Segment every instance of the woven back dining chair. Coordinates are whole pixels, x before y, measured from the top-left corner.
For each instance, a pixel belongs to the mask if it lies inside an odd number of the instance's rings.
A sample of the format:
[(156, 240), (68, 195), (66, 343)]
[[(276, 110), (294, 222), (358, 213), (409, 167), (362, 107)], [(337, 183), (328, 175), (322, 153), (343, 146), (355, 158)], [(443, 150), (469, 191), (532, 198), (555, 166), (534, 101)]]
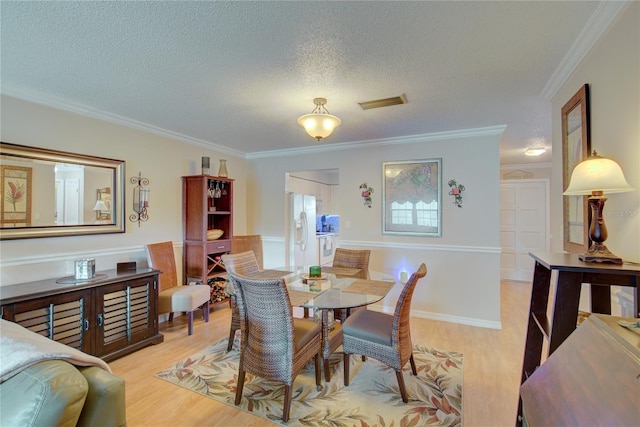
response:
[(350, 378), (349, 365), (350, 354), (358, 354), (376, 359), (395, 370), (400, 391), (403, 402), (407, 403), (408, 399), (402, 371), (403, 366), (410, 360), (413, 375), (418, 375), (412, 351), (412, 345), (410, 329), (410, 308), (412, 296), (418, 281), (426, 276), (427, 272), (426, 264), (422, 263), (418, 270), (414, 273), (406, 283), (397, 302), (393, 316), (383, 313), (370, 310), (362, 310), (354, 313), (343, 323), (344, 384), (348, 387)]
[(252, 251), (254, 254), (258, 264), (259, 269), (263, 270), (263, 252), (262, 235), (233, 235), (232, 239), (231, 254), (237, 254), (248, 251)]
[[(354, 276), (355, 278), (368, 279), (368, 274), (370, 254), (371, 250), (352, 250), (341, 248), (336, 248), (332, 265), (334, 267), (356, 268), (362, 270)], [(361, 307), (348, 310), (343, 309), (334, 311), (334, 317), (344, 322), (351, 313), (356, 311), (366, 309), (366, 307)]]
[(320, 389), (321, 377), (320, 363), (321, 351), (321, 326), (314, 320), (294, 318), (292, 314), (292, 308), (284, 279), (253, 279), (231, 273), (229, 276), (238, 296), (237, 302), (240, 311), (243, 338), (241, 342), (240, 359), (235, 400), (237, 406), (241, 402), (246, 372), (269, 380), (285, 383), (282, 421), (287, 422), (289, 418), (292, 396), (292, 386), (296, 377), (310, 359), (314, 358), (316, 386)]
[(201, 285), (179, 286), (178, 278), (173, 245), (171, 241), (149, 244), (145, 247), (149, 267), (160, 270), (159, 278), (158, 303), (158, 314), (169, 313), (169, 321), (172, 322), (174, 312), (184, 312), (187, 314), (188, 328), (188, 335), (192, 335), (193, 331), (193, 312), (201, 306), (203, 309), (203, 315), (206, 322), (209, 322), (210, 287), (206, 284)]
[[(252, 250), (242, 252), (222, 255), (222, 260), (224, 264), (225, 268), (228, 273), (233, 273), (245, 276), (250, 274), (259, 272), (261, 269), (257, 260), (255, 254)], [(232, 315), (228, 342), (227, 351), (230, 351), (233, 347), (234, 340), (236, 331), (241, 329), (241, 320), (237, 302), (237, 298), (235, 294), (231, 294), (230, 304)]]
[(321, 323), (323, 328), (322, 335), (322, 360), (324, 373), (326, 382), (330, 382), (331, 378), (330, 365), (330, 355), (342, 345), (343, 339), (342, 325), (337, 322), (333, 322), (333, 329), (330, 329), (330, 323), (328, 322), (328, 314), (321, 313), (322, 316), (327, 316)]
[(368, 271), (370, 255), (370, 250), (352, 250), (341, 248), (336, 248), (332, 265), (334, 267), (339, 267), (356, 268), (366, 270)]

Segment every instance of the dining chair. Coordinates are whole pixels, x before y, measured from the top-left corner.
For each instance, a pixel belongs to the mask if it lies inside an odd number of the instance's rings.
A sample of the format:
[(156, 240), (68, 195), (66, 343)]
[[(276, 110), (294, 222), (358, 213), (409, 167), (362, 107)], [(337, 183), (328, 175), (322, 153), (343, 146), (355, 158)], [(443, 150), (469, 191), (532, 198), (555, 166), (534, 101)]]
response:
[(259, 269), (262, 270), (263, 268), (263, 252), (262, 235), (233, 235), (232, 238), (231, 253), (236, 254), (248, 251), (253, 251), (258, 264)]
[(162, 271), (159, 275), (158, 306), (158, 314), (169, 313), (169, 322), (173, 320), (174, 312), (185, 312), (188, 320), (188, 336), (193, 334), (193, 312), (201, 306), (203, 310), (203, 317), (207, 323), (209, 319), (209, 306), (211, 295), (210, 287), (206, 284), (202, 285), (191, 285), (179, 286), (173, 245), (171, 241), (145, 245), (148, 263), (149, 267)]
[(403, 288), (396, 305), (393, 316), (383, 313), (370, 310), (361, 310), (352, 314), (343, 324), (344, 384), (348, 387), (350, 378), (349, 365), (350, 354), (359, 354), (378, 360), (395, 370), (400, 391), (403, 402), (407, 403), (408, 401), (402, 370), (407, 361), (410, 361), (413, 375), (418, 375), (412, 351), (412, 344), (410, 330), (410, 308), (412, 296), (418, 281), (426, 276), (427, 272), (426, 264), (422, 263), (418, 270), (412, 275)]
[(321, 353), (321, 326), (313, 320), (293, 317), (292, 308), (284, 279), (254, 279), (230, 273), (229, 276), (238, 296), (237, 301), (241, 319), (242, 336), (239, 367), (235, 401), (236, 406), (241, 402), (246, 372), (269, 380), (285, 383), (282, 421), (289, 421), (293, 381), (310, 359), (314, 358), (316, 386), (321, 389), (321, 377), (320, 363)]
[[(362, 271), (353, 277), (364, 279), (368, 279), (368, 274), (370, 254), (371, 250), (352, 250), (341, 248), (336, 248), (332, 265), (334, 267), (358, 268)], [(334, 317), (342, 322), (344, 322), (351, 313), (362, 309), (366, 309), (366, 306), (349, 310), (341, 309), (335, 310)]]
[(333, 330), (329, 329), (330, 325), (326, 318), (321, 324), (323, 329), (322, 332), (322, 339), (321, 343), (322, 347), (322, 362), (326, 382), (330, 382), (331, 378), (329, 359), (331, 354), (343, 343), (343, 336), (342, 325), (337, 322), (333, 322)]
[[(227, 272), (245, 276), (254, 273), (259, 272), (261, 268), (253, 250), (249, 250), (244, 252), (227, 254), (222, 255), (222, 260)], [(232, 315), (228, 342), (227, 351), (231, 351), (234, 341), (236, 331), (241, 329), (241, 320), (237, 300), (235, 293), (232, 293), (230, 299), (230, 304)], [(232, 243), (232, 249), (234, 247)]]
[(359, 269), (368, 270), (370, 255), (370, 250), (352, 250), (341, 248), (336, 248), (332, 266), (335, 267), (358, 268)]

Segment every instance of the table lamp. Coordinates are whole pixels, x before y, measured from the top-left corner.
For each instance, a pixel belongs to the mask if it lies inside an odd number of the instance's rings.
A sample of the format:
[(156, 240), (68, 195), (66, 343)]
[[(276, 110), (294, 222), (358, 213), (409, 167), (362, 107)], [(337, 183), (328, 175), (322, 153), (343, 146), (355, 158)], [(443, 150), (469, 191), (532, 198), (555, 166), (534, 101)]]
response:
[(608, 236), (603, 216), (603, 210), (606, 199), (603, 193), (617, 193), (634, 191), (627, 182), (619, 165), (612, 160), (599, 156), (594, 149), (592, 156), (578, 164), (573, 170), (569, 185), (563, 195), (591, 195), (588, 199), (592, 214), (589, 229), (589, 236), (591, 244), (587, 252), (579, 255), (579, 259), (586, 262), (602, 262), (622, 264), (622, 259), (611, 253), (603, 243)]

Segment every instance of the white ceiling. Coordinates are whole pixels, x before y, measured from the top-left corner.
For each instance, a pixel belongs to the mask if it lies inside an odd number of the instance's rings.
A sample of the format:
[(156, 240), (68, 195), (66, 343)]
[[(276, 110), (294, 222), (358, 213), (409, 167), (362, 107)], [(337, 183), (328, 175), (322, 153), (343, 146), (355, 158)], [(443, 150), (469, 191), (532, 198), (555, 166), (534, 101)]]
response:
[[(327, 109), (342, 119), (342, 124), (323, 144), (360, 143), (389, 138), (507, 125), (501, 140), (501, 163), (522, 164), (533, 161), (550, 162), (550, 152), (534, 160), (521, 154), (533, 138), (543, 138), (546, 146), (551, 148), (551, 97), (619, 10), (604, 2), (581, 1), (421, 2), (46, 2), (1, 1), (1, 91), (6, 94), (62, 108), (242, 154), (317, 146), (296, 122), (298, 116), (311, 112), (315, 96), (328, 98)], [(409, 104), (364, 111), (356, 103), (404, 94)]]

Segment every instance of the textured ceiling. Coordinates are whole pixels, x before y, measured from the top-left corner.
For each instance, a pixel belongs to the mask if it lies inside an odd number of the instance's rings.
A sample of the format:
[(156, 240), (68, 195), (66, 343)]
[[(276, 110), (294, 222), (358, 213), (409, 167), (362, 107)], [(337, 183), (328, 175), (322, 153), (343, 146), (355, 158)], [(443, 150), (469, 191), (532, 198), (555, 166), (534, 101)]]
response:
[[(1, 2), (1, 88), (3, 93), (171, 134), (243, 154), (317, 146), (296, 122), (298, 116), (311, 112), (315, 96), (328, 98), (327, 109), (342, 119), (342, 125), (322, 144), (335, 144), (506, 125), (501, 142), (502, 163), (524, 163), (532, 160), (521, 155), (531, 139), (541, 137), (550, 148), (551, 124), (550, 100), (543, 95), (572, 46), (602, 6), (599, 2), (570, 1), (444, 2)], [(357, 103), (404, 94), (408, 104), (363, 111)], [(536, 161), (550, 161), (549, 153)]]

